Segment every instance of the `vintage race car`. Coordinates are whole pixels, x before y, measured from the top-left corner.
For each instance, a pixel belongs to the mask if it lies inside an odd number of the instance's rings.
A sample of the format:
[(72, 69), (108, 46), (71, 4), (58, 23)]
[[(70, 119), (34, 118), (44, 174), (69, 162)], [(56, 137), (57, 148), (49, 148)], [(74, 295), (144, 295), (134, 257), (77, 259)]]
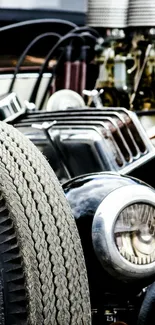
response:
[[(1, 288), (3, 295), (1, 315), (12, 324), (82, 324), (86, 325), (115, 324), (132, 325), (151, 324), (154, 319), (154, 311), (155, 225), (155, 183), (153, 174), (155, 150), (134, 113), (130, 114), (124, 109), (119, 108), (110, 111), (90, 110), (89, 114), (95, 115), (94, 119), (88, 119), (87, 125), (83, 126), (87, 119), (87, 110), (70, 110), (70, 119), (67, 112), (52, 113), (32, 112), (23, 112), (6, 121), (14, 126), (1, 122), (1, 184), (2, 202), (0, 230), (2, 241), (0, 255), (1, 261)], [(51, 164), (62, 186), (61, 188), (50, 166)], [(39, 150), (43, 152), (50, 164), (49, 165)], [(67, 122), (62, 123), (62, 119)]]

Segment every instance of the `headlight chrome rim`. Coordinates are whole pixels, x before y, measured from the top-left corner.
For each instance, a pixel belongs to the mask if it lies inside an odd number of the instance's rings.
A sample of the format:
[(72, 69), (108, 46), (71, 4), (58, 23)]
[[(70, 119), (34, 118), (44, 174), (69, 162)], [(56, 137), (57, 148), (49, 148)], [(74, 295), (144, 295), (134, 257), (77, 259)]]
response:
[(151, 205), (155, 208), (155, 191), (151, 188), (144, 185), (129, 185), (118, 188), (114, 190), (109, 194), (105, 198), (101, 203), (98, 208), (96, 212), (93, 220), (92, 231), (92, 236), (93, 244), (95, 252), (99, 259), (102, 265), (112, 274), (119, 277), (124, 278), (132, 279), (143, 278), (149, 277), (153, 275), (155, 268), (155, 261), (148, 264), (140, 265), (134, 264), (129, 261), (122, 256), (117, 248), (114, 236), (114, 228), (118, 217), (121, 212), (130, 205), (137, 203), (141, 203)]

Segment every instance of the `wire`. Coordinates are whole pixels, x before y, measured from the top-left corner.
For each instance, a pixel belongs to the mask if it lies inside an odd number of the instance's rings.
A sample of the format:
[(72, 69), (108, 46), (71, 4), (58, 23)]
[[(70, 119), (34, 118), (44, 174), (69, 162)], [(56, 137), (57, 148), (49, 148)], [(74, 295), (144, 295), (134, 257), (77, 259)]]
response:
[(82, 32), (87, 32), (87, 31), (92, 33), (92, 34), (96, 35), (97, 38), (100, 38), (101, 36), (94, 28), (87, 26), (84, 26), (80, 27), (76, 27), (72, 30), (70, 31), (71, 33)]
[(41, 101), (39, 105), (38, 110), (41, 110), (44, 104), (48, 91), (52, 82), (54, 77), (55, 77), (57, 68), (60, 63), (60, 62), (64, 55), (64, 51), (63, 51), (60, 56), (58, 60), (57, 59), (57, 63), (53, 70), (51, 77), (50, 77), (47, 85), (43, 95)]
[(12, 90), (16, 79), (16, 77), (19, 71), (20, 67), (22, 64), (27, 54), (32, 47), (38, 42), (42, 39), (48, 37), (52, 37), (50, 36), (60, 38), (60, 35), (56, 33), (48, 32), (50, 33), (45, 33), (40, 35), (33, 39), (25, 49), (21, 55), (19, 59), (15, 68), (14, 75), (9, 88), (8, 92), (9, 94)]
[(92, 39), (96, 44), (96, 40), (97, 40), (95, 36), (90, 34), (89, 32), (83, 32), (80, 34), (82, 37), (86, 37)]
[(12, 29), (20, 27), (27, 26), (35, 24), (48, 23), (55, 23), (67, 25), (67, 26), (75, 28), (77, 27), (77, 25), (71, 22), (59, 19), (35, 19), (37, 20), (33, 19), (35, 20), (30, 20), (26, 21), (13, 24), (5, 26), (0, 28), (0, 32), (6, 31)]
[[(48, 84), (45, 91), (39, 106), (38, 109), (39, 110), (41, 110), (44, 104), (49, 88), (55, 75), (57, 66), (58, 66), (60, 62), (62, 57), (63, 57), (63, 55), (59, 58), (58, 63), (50, 79), (49, 80)], [(92, 39), (95, 43), (96, 41), (96, 37), (87, 32), (84, 32), (79, 35), (78, 36), (82, 37), (86, 37)], [(84, 48), (86, 52), (86, 48), (90, 48), (88, 47), (85, 45), (84, 44)], [(71, 41), (70, 45), (71, 47), (71, 43), (72, 43)]]
[[(39, 110), (41, 110), (44, 104), (49, 88), (56, 73), (56, 70), (64, 54), (64, 50), (63, 52), (60, 57), (59, 56), (58, 62), (53, 72), (53, 73), (48, 82), (48, 84), (45, 91), (39, 106), (38, 109)], [(82, 43), (84, 43), (84, 41), (82, 37), (80, 36), (82, 35), (72, 35), (75, 36), (82, 40)], [(72, 39), (69, 45), (70, 46), (72, 46), (73, 40), (74, 39)], [(68, 35), (69, 37), (69, 34)]]
[(34, 102), (35, 103), (36, 98), (37, 94), (40, 84), (42, 77), (42, 76), (44, 72), (47, 67), (49, 61), (54, 54), (54, 53), (59, 47), (60, 46), (66, 41), (74, 38), (78, 38), (79, 39), (84, 43), (84, 39), (81, 36), (70, 33), (61, 38), (49, 52), (40, 70), (39, 75), (32, 92), (29, 100), (30, 102)]

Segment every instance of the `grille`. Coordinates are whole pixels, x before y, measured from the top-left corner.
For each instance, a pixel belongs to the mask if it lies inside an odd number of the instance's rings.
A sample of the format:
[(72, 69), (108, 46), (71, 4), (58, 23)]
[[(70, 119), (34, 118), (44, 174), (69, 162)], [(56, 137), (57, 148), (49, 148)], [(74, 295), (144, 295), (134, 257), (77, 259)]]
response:
[[(98, 109), (88, 108), (78, 109), (70, 109), (66, 111), (38, 112), (27, 113), (21, 117), (19, 117), (13, 122), (14, 126), (27, 136), (40, 148), (50, 161), (53, 168), (58, 176), (60, 169), (55, 162), (53, 166), (52, 156), (57, 157), (53, 160), (61, 162), (67, 172), (68, 178), (80, 175), (86, 173), (102, 171), (117, 171), (124, 172), (132, 168), (136, 164), (141, 162), (141, 159), (147, 159), (148, 155), (154, 155), (154, 149), (135, 113), (129, 111), (123, 108)], [(41, 125), (46, 122), (51, 123), (55, 120), (55, 125), (46, 133), (45, 131), (36, 129), (32, 127), (35, 124)]]

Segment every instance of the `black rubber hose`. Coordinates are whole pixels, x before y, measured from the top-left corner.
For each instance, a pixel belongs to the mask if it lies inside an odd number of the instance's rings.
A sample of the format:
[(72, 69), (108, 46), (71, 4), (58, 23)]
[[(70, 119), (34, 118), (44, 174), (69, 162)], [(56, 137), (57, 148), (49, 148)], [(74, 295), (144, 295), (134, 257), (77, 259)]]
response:
[(60, 35), (56, 33), (48, 32), (50, 33), (45, 33), (38, 36), (33, 39), (25, 49), (21, 55), (19, 59), (15, 68), (14, 75), (9, 88), (8, 92), (9, 94), (12, 90), (16, 79), (16, 77), (23, 62), (27, 54), (32, 47), (38, 42), (42, 39), (49, 37), (55, 37), (60, 38)]
[(84, 43), (84, 39), (81, 36), (70, 33), (61, 38), (49, 52), (40, 70), (38, 78), (32, 91), (29, 101), (35, 103), (36, 98), (37, 94), (40, 84), (42, 77), (42, 76), (44, 72), (47, 67), (49, 60), (51, 59), (55, 52), (62, 44), (71, 39), (79, 38), (82, 42), (83, 43)]
[(155, 324), (155, 282), (149, 286), (147, 290), (146, 294), (141, 307), (138, 318), (137, 325), (151, 325)]

